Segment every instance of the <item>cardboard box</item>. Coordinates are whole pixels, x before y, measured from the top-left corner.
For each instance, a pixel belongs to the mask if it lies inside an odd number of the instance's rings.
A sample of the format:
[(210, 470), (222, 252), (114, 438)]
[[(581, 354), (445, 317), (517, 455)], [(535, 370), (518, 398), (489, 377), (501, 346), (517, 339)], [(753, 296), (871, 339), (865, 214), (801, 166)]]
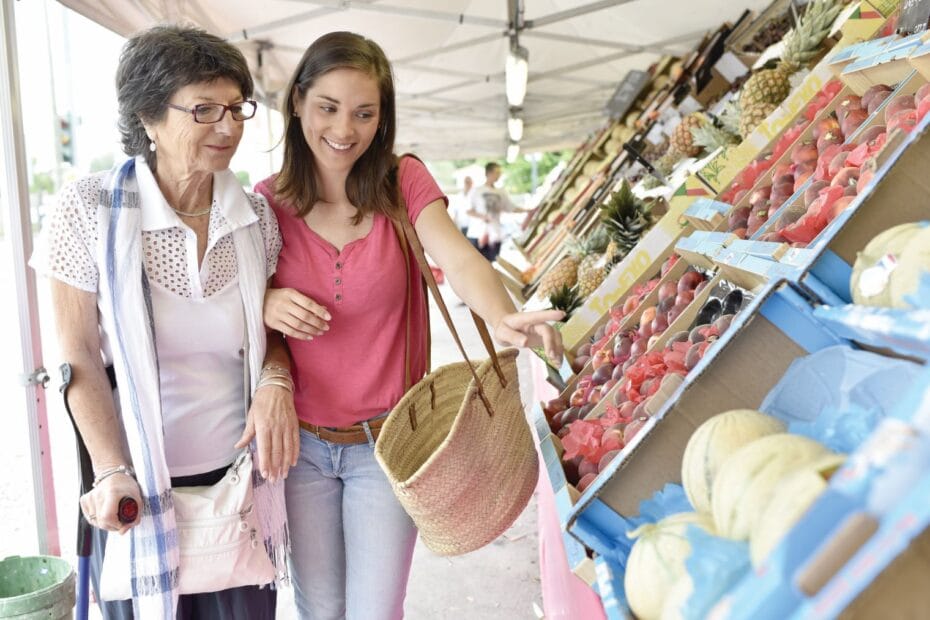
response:
[(675, 247), (675, 251), (691, 264), (695, 266), (713, 270), (716, 266), (713, 259), (716, 254), (724, 249), (731, 243), (738, 240), (738, 236), (727, 232), (695, 231), (689, 236), (680, 238)]
[(705, 198), (699, 198), (692, 203), (686, 210), (684, 214), (685, 219), (698, 231), (706, 231), (717, 230), (725, 219), (727, 215), (732, 208), (729, 204)]
[(698, 426), (714, 415), (734, 408), (756, 408), (794, 360), (820, 349), (846, 342), (824, 330), (813, 318), (810, 302), (784, 281), (778, 281), (760, 293), (737, 315), (728, 331), (715, 343), (666, 404), (584, 492), (569, 518), (568, 529), (591, 548), (597, 550), (593, 545), (609, 545), (622, 527), (623, 517), (638, 515), (641, 501), (650, 498), (668, 483), (680, 484), (682, 457), (688, 440)]

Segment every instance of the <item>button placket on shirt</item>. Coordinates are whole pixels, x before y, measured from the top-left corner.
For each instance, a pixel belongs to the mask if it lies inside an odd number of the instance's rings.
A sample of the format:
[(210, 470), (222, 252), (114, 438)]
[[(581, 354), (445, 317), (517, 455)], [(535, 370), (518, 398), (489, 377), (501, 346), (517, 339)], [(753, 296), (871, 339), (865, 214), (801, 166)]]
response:
[(334, 266), (334, 301), (339, 305), (343, 299), (343, 282), (342, 271), (344, 263), (341, 259), (336, 259)]

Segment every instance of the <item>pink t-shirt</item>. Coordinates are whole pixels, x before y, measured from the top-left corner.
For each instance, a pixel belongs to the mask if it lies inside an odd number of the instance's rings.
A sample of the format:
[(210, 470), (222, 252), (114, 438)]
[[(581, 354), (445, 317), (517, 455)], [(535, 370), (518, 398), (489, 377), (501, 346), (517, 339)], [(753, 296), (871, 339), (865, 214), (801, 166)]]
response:
[[(393, 227), (387, 217), (376, 214), (370, 234), (346, 245), (341, 252), (313, 231), (288, 207), (273, 198), (273, 176), (256, 184), (255, 190), (265, 196), (277, 216), (283, 243), (273, 281), (273, 287), (296, 289), (326, 307), (332, 317), (328, 332), (309, 341), (287, 339), (293, 363), (296, 409), (300, 419), (320, 426), (345, 427), (389, 411), (404, 394), (405, 312), (406, 295), (404, 257)], [(438, 199), (447, 200), (423, 164), (414, 158), (403, 158), (400, 164), (400, 182), (412, 223), (425, 206)], [(411, 372), (414, 383), (426, 373), (425, 293), (416, 263), (411, 260), (410, 271), (414, 294), (411, 327)]]

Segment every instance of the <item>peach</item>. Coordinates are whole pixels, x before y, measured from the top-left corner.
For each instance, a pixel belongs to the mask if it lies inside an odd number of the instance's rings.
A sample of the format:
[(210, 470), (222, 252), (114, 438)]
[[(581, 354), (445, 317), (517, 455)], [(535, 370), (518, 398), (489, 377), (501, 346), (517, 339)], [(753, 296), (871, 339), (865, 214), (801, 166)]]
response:
[(863, 167), (860, 171), (860, 175), (857, 181), (856, 188), (857, 193), (861, 193), (868, 183), (873, 179), (875, 175), (875, 171), (871, 168), (867, 168)]
[(870, 87), (864, 92), (861, 98), (860, 103), (861, 106), (868, 109), (870, 114), (875, 110), (872, 107), (874, 99), (879, 98), (879, 103), (891, 93), (892, 89), (890, 86), (882, 84), (878, 84)]
[(666, 314), (657, 314), (651, 323), (650, 327), (651, 329), (651, 334), (656, 335), (663, 333), (668, 327), (669, 322)]
[(848, 208), (855, 199), (855, 196), (843, 196), (836, 200), (831, 207), (827, 220), (831, 221)]
[(900, 95), (891, 100), (884, 109), (884, 116), (886, 124), (890, 125), (890, 121), (900, 112), (906, 110), (916, 110), (916, 103), (912, 95)]
[(830, 131), (823, 134), (817, 139), (816, 146), (818, 152), (821, 152), (827, 148), (830, 144), (842, 144), (844, 141), (843, 135), (838, 129), (833, 131)]
[(596, 369), (591, 377), (593, 385), (601, 385), (605, 383), (610, 379), (614, 369), (613, 363), (607, 362)]
[(893, 115), (888, 122), (887, 127), (889, 133), (899, 129), (908, 133), (916, 127), (917, 117), (917, 113), (916, 109), (904, 109)]
[(794, 147), (791, 153), (791, 159), (793, 163), (800, 165), (806, 163), (811, 163), (816, 162), (818, 155), (817, 149), (814, 142), (806, 141)]
[(590, 360), (592, 358), (589, 356), (578, 356), (571, 362), (570, 367), (575, 374), (581, 372)]
[(772, 201), (783, 201), (792, 195), (795, 191), (793, 182), (789, 182), (787, 183), (781, 183), (773, 187), (771, 198)]
[(829, 182), (823, 180), (814, 181), (805, 191), (804, 196), (804, 205), (808, 207), (813, 200), (817, 198), (819, 191), (825, 187), (829, 186)]
[(844, 151), (840, 151), (831, 160), (828, 166), (828, 176), (832, 179), (841, 169), (845, 167), (845, 163), (849, 152)]
[(850, 110), (862, 110), (861, 97), (854, 95), (847, 95), (841, 99), (836, 109), (836, 113), (839, 121), (841, 124)]
[(793, 183), (794, 174), (792, 164), (788, 163), (783, 163), (775, 167), (772, 174), (773, 184), (776, 185), (781, 182), (789, 182)]
[(861, 108), (859, 109), (850, 110), (843, 119), (841, 123), (841, 131), (843, 135), (848, 138), (860, 126), (868, 119), (870, 113)]
[(742, 227), (738, 228), (729, 231), (734, 235), (741, 239), (747, 239), (747, 226)]
[[(598, 466), (598, 471), (604, 471), (613, 459), (620, 453), (620, 449), (616, 449), (605, 453), (599, 461)], [(620, 444), (622, 447), (622, 431), (620, 437)], [(605, 430), (605, 437), (607, 433)], [(602, 438), (602, 444), (603, 442), (603, 436)]]
[(930, 97), (930, 83), (927, 83), (919, 88), (914, 96), (915, 102), (919, 104), (921, 102)]
[(769, 199), (772, 189), (772, 185), (767, 185), (754, 191), (749, 198), (749, 204), (754, 208), (758, 205)]
[(677, 288), (679, 292), (689, 290), (693, 290), (705, 279), (703, 275), (696, 271), (689, 271), (682, 275), (678, 282)]
[(587, 342), (580, 345), (576, 352), (576, 356), (582, 356), (591, 354), (591, 343)]
[(747, 233), (750, 237), (756, 233), (767, 220), (768, 218), (768, 209), (754, 210), (751, 214), (748, 223)]
[(578, 467), (578, 473), (582, 480), (584, 480), (586, 476), (591, 475), (593, 476), (597, 474), (597, 464), (590, 461), (584, 458)]
[(728, 229), (732, 231), (736, 228), (745, 227), (751, 210), (750, 206), (745, 206), (733, 210), (728, 217)]
[(625, 316), (633, 312), (637, 306), (639, 302), (638, 297), (634, 295), (629, 295), (624, 302), (622, 308), (622, 312), (624, 316)]
[(602, 366), (610, 363), (611, 357), (611, 352), (605, 348), (598, 351), (594, 355), (591, 361), (592, 367), (595, 371)]
[(649, 306), (643, 310), (640, 320), (640, 324), (648, 323), (652, 321), (655, 317), (657, 313), (657, 309), (656, 306)]
[(859, 168), (855, 167), (843, 167), (836, 175), (833, 179), (831, 185), (835, 186), (846, 187), (852, 185), (854, 187), (859, 176)]
[(840, 128), (840, 124), (837, 119), (830, 116), (823, 118), (816, 123), (812, 129), (812, 135), (815, 140), (819, 139), (820, 136), (826, 133), (833, 132), (839, 132)]
[(659, 288), (658, 294), (658, 298), (660, 302), (671, 297), (673, 299), (677, 292), (677, 284), (671, 281), (667, 281), (662, 284)]
[(574, 391), (570, 396), (570, 400), (571, 408), (569, 409), (579, 407), (584, 405), (586, 401), (585, 398), (586, 397), (585, 390), (579, 388)]
[(858, 137), (857, 144), (872, 143), (882, 135), (886, 133), (886, 125), (873, 125), (867, 129)]

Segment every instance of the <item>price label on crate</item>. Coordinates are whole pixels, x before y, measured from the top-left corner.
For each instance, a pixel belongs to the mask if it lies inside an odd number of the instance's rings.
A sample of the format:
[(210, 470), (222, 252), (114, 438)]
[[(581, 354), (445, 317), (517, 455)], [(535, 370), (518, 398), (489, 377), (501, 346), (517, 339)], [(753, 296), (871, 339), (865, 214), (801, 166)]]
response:
[(639, 70), (631, 70), (627, 74), (617, 87), (617, 88), (607, 104), (607, 113), (612, 118), (618, 118), (624, 116), (635, 101), (639, 96), (649, 80), (649, 76), (648, 72)]
[(901, 4), (900, 14), (897, 30), (899, 34), (908, 35), (926, 31), (930, 22), (930, 0), (903, 0)]

